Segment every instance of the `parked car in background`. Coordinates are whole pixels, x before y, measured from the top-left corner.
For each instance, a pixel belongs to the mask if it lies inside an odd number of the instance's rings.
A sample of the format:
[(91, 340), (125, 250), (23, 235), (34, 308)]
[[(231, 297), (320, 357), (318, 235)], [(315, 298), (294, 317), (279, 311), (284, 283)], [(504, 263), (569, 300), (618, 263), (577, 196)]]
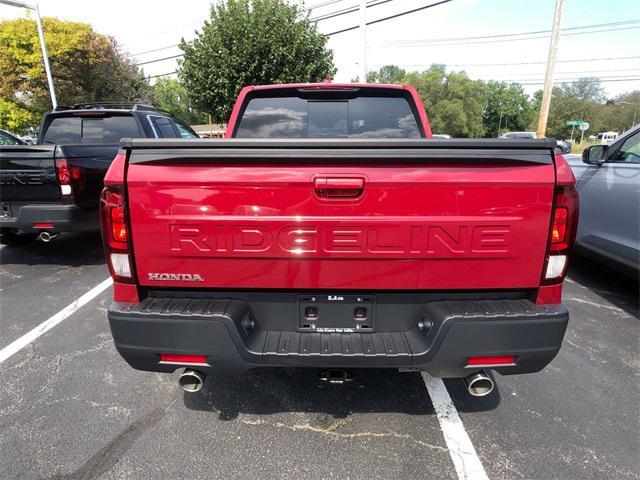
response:
[(536, 139), (536, 132), (524, 132), (515, 131), (513, 132), (506, 132), (500, 135), (499, 138), (510, 139)]
[(101, 206), (103, 243), (114, 284), (114, 300), (107, 312), (116, 348), (131, 367), (165, 373), (186, 367), (179, 380), (185, 391), (198, 392), (207, 373), (238, 373), (259, 367), (306, 367), (323, 369), (322, 379), (338, 384), (350, 378), (347, 368), (377, 367), (424, 370), (438, 377), (465, 378), (469, 394), (486, 396), (494, 386), (485, 368), (509, 375), (541, 371), (559, 351), (569, 316), (560, 299), (577, 220), (576, 180), (562, 157), (554, 154), (555, 140), (433, 139), (421, 99), (413, 86), (321, 84), (249, 86), (242, 90), (231, 115), (225, 140), (125, 140), (106, 177)]
[(602, 144), (605, 145), (610, 143), (617, 139), (619, 135), (619, 132), (616, 132), (611, 131), (607, 132), (602, 132), (597, 135), (596, 140), (597, 141)]
[[(536, 132), (521, 132), (515, 131), (513, 132), (507, 132), (500, 135), (499, 138), (508, 139), (536, 139), (537, 137)], [(572, 144), (568, 141), (564, 140), (556, 140), (557, 144), (556, 150), (560, 153), (567, 154), (565, 153), (570, 153)]]
[(637, 276), (639, 271), (640, 253), (640, 124), (619, 137), (610, 145), (595, 145), (584, 150), (582, 156), (570, 155), (567, 159), (577, 179), (577, 187), (580, 197), (580, 211), (576, 245), (577, 251), (593, 257), (598, 260)]
[(16, 135), (5, 130), (0, 129), (0, 146), (5, 145), (24, 145), (27, 143), (22, 140)]
[(98, 206), (104, 176), (117, 152), (120, 139), (124, 137), (167, 138), (198, 138), (192, 129), (175, 118), (169, 113), (148, 105), (125, 103), (103, 103), (99, 104), (81, 104), (70, 107), (60, 107), (44, 116), (40, 128), (37, 145), (24, 145), (23, 142), (0, 146), (0, 244), (22, 244), (33, 240), (39, 235), (46, 242), (59, 232), (99, 230)]

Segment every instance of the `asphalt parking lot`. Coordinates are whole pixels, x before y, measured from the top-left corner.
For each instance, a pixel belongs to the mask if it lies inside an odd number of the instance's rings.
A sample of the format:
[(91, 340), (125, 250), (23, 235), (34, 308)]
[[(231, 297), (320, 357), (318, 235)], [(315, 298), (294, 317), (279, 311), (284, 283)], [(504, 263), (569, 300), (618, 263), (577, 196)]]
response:
[[(440, 418), (420, 374), (370, 370), (356, 372), (356, 381), (344, 386), (327, 386), (317, 381), (316, 372), (261, 371), (234, 378), (208, 378), (201, 394), (184, 394), (177, 386), (177, 376), (138, 372), (128, 367), (113, 348), (105, 314), (112, 293), (108, 288), (57, 325), (0, 363), (0, 479), (280, 478), (284, 479), (459, 478)], [(611, 270), (579, 257), (574, 263), (563, 295), (573, 317), (560, 354), (542, 373), (515, 377), (496, 377), (498, 388), (486, 398), (470, 398), (460, 380), (444, 382), (488, 479), (533, 479), (640, 478), (639, 337), (638, 284)], [(98, 235), (65, 235), (48, 244), (38, 242), (26, 247), (0, 247), (0, 351), (108, 278)], [(484, 478), (471, 471), (467, 478)]]

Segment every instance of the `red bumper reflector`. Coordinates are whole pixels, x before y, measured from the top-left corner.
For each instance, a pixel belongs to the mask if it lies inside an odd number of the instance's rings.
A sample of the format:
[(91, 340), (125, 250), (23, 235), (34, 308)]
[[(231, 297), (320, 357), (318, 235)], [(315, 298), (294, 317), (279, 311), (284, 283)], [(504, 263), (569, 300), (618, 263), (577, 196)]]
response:
[(34, 223), (33, 226), (34, 228), (43, 229), (51, 229), (53, 228), (53, 224), (51, 223)]
[(202, 355), (194, 355), (172, 354), (160, 354), (160, 362), (174, 363), (195, 364), (207, 364), (206, 357)]
[(492, 365), (511, 364), (515, 363), (516, 356), (483, 356), (481, 357), (469, 357), (467, 365)]

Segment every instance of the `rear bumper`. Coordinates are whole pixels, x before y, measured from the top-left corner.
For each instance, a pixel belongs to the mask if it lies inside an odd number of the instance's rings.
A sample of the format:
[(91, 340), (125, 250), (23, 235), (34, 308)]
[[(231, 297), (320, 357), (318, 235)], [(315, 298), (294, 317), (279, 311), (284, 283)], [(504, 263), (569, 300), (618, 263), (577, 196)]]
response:
[[(26, 233), (35, 233), (45, 230), (53, 233), (95, 231), (99, 230), (99, 219), (98, 210), (94, 209), (86, 210), (75, 205), (53, 204), (19, 204), (12, 202), (12, 217), (0, 217), (0, 229), (17, 229)], [(53, 228), (36, 228), (33, 224), (51, 224)]]
[[(377, 331), (373, 333), (324, 333), (268, 330), (262, 327), (247, 302), (232, 299), (226, 300), (147, 298), (139, 304), (113, 303), (108, 310), (109, 322), (117, 350), (133, 368), (150, 371), (171, 372), (182, 365), (160, 363), (160, 353), (206, 355), (208, 365), (195, 367), (205, 373), (235, 374), (257, 367), (330, 367), (353, 368), (385, 367), (421, 369), (439, 377), (464, 377), (483, 367), (467, 367), (468, 356), (516, 355), (515, 364), (493, 368), (504, 375), (535, 372), (544, 368), (559, 351), (568, 321), (568, 310), (562, 305), (536, 305), (528, 300), (438, 301), (425, 303), (413, 328), (401, 331)], [(419, 319), (426, 319), (433, 325), (426, 331), (419, 330), (417, 324)], [(255, 329), (247, 331), (248, 320), (255, 320)]]

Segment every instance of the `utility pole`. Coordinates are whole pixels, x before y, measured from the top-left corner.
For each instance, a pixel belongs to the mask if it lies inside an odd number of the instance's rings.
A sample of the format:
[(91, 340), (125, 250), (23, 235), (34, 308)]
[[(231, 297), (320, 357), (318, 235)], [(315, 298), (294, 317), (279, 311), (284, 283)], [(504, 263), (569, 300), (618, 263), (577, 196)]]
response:
[(366, 58), (367, 54), (367, 35), (366, 31), (367, 23), (366, 11), (367, 5), (366, 6), (367, 0), (360, 0), (360, 11), (361, 17), (360, 28), (362, 35), (362, 59), (360, 63), (361, 64), (360, 83), (367, 83), (367, 62)]
[(57, 106), (57, 102), (53, 80), (49, 63), (49, 60), (45, 42), (41, 19), (37, 3), (32, 5), (21, 1), (13, 0), (0, 0), (0, 3), (16, 7), (24, 8), (35, 11), (37, 27), (44, 64), (46, 74), (53, 108), (54, 110)]
[(551, 99), (553, 84), (553, 79), (557, 53), (557, 48), (560, 34), (561, 20), (564, 4), (564, 0), (556, 0), (556, 4), (554, 18), (551, 40), (550, 40), (548, 57), (543, 94), (539, 116), (536, 136), (540, 139), (545, 137), (547, 123)]

